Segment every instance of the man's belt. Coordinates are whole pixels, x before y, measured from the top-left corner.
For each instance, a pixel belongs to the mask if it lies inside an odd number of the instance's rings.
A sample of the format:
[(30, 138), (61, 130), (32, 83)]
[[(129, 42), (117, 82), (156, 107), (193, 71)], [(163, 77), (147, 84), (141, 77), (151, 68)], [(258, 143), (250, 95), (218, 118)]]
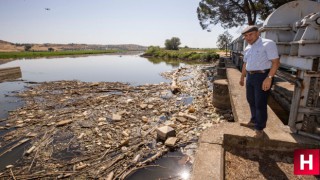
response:
[(250, 71), (246, 71), (250, 74), (261, 74), (266, 73), (270, 71), (270, 69), (265, 69), (267, 70), (258, 70)]

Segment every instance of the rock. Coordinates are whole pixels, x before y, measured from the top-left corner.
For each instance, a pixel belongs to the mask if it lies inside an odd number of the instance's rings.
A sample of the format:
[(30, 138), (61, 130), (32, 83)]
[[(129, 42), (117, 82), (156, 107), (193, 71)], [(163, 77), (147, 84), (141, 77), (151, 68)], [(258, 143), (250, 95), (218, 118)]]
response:
[(170, 121), (166, 121), (164, 124), (168, 126), (173, 127), (175, 126), (174, 122), (169, 120)]
[(164, 108), (163, 107), (160, 111), (160, 113), (169, 113), (167, 112), (169, 111)]
[(140, 128), (142, 128), (142, 130), (147, 131), (148, 130), (150, 126), (148, 125), (144, 125)]
[(153, 110), (152, 113), (158, 115), (159, 113), (159, 111), (157, 110)]
[(112, 146), (108, 144), (105, 144), (104, 147), (106, 148), (110, 148)]
[(126, 103), (130, 103), (133, 102), (133, 99), (128, 99), (127, 98)]
[(142, 116), (142, 122), (147, 123), (148, 122), (148, 118), (146, 116)]
[(179, 138), (174, 137), (170, 137), (165, 141), (165, 145), (170, 147), (174, 147), (178, 139)]
[(81, 128), (92, 128), (93, 127), (93, 123), (92, 122), (88, 120), (89, 121), (82, 121), (78, 122), (78, 123)]
[(175, 137), (176, 133), (174, 129), (172, 127), (168, 126), (164, 126), (156, 129), (157, 134), (157, 138), (162, 140), (166, 140), (169, 137)]
[(125, 146), (127, 146), (129, 143), (129, 139), (124, 139), (126, 140), (122, 140), (120, 143), (120, 147)]
[(117, 114), (113, 114), (112, 116), (112, 120), (115, 121), (121, 121), (122, 117), (121, 115)]
[(194, 113), (196, 111), (194, 107), (193, 106), (189, 106), (188, 111), (190, 113)]
[(186, 118), (182, 117), (177, 117), (176, 120), (182, 123), (186, 122), (188, 120)]
[(149, 110), (150, 109), (151, 109), (155, 106), (153, 105), (149, 105), (147, 106)]
[(140, 108), (143, 109), (144, 109), (149, 105), (145, 104), (140, 104)]
[(122, 147), (121, 148), (122, 153), (123, 152), (127, 152), (128, 150), (128, 148), (124, 146)]

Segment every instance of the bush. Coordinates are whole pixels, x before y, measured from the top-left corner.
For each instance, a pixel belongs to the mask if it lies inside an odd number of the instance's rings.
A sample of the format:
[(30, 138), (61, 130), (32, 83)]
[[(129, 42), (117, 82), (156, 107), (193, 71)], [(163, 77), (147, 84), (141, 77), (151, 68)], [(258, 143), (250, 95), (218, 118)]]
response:
[(212, 50), (204, 50), (200, 52), (191, 51), (187, 51), (183, 50), (182, 51), (172, 50), (166, 50), (162, 49), (158, 46), (150, 46), (144, 54), (146, 56), (150, 56), (164, 58), (187, 60), (193, 60), (210, 61), (215, 59), (219, 59), (219, 55)]

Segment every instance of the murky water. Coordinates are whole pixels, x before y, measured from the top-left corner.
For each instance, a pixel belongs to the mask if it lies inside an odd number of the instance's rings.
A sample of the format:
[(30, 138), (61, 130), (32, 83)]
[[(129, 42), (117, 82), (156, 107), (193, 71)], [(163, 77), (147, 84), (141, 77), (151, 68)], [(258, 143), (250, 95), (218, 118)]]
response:
[[(3, 126), (8, 115), (8, 112), (20, 107), (23, 105), (23, 101), (13, 95), (31, 85), (30, 82), (38, 82), (64, 80), (76, 80), (88, 82), (98, 82), (102, 81), (113, 82), (126, 82), (134, 85), (147, 84), (154, 84), (162, 82), (170, 82), (159, 74), (186, 65), (175, 60), (171, 61), (166, 61), (159, 59), (151, 59), (143, 58), (138, 55), (98, 55), (100, 56), (79, 57), (73, 58), (71, 57), (57, 58), (26, 59), (13, 61), (0, 65), (0, 68), (20, 66), (22, 73), (22, 77), (19, 81), (6, 82), (0, 83), (0, 126)], [(181, 176), (186, 176), (190, 170), (190, 166), (178, 166), (179, 157), (171, 158), (167, 156), (157, 161), (157, 166), (140, 170), (130, 176), (128, 179), (140, 179), (147, 176), (152, 179), (176, 177), (181, 180)], [(10, 164), (14, 163), (23, 153), (25, 145), (15, 149), (13, 153), (8, 153), (1, 157), (1, 161)], [(170, 152), (169, 155), (182, 156), (181, 152)], [(0, 141), (2, 135), (8, 132), (8, 130), (0, 130)], [(0, 153), (6, 149), (0, 145)], [(0, 169), (5, 168), (4, 164)], [(185, 103), (191, 100), (187, 99)]]
[(191, 169), (191, 164), (183, 162), (184, 156), (181, 152), (175, 151), (177, 152), (170, 152), (165, 155), (165, 156), (158, 160), (153, 164), (151, 164), (148, 166), (139, 170), (138, 170), (127, 177), (126, 180), (132, 180), (151, 179), (157, 180), (160, 179), (185, 180), (190, 178), (190, 174), (189, 173)]

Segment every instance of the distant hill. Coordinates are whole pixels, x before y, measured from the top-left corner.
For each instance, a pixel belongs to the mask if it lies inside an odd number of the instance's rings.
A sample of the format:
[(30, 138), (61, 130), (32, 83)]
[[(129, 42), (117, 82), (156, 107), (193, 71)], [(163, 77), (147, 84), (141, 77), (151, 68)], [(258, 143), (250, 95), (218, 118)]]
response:
[(0, 40), (0, 52), (11, 52), (24, 51), (24, 46), (18, 46), (12, 43), (6, 41)]
[(139, 45), (133, 44), (128, 44), (110, 45), (90, 44), (73, 44), (75, 43), (67, 44), (53, 44), (49, 43), (43, 44), (16, 44), (9, 42), (1, 40), (0, 41), (0, 52), (9, 52), (24, 51), (26, 46), (31, 46), (30, 51), (48, 51), (49, 48), (53, 48), (56, 51), (78, 50), (97, 50), (114, 49), (118, 50), (137, 51), (144, 51), (148, 48), (147, 47)]

